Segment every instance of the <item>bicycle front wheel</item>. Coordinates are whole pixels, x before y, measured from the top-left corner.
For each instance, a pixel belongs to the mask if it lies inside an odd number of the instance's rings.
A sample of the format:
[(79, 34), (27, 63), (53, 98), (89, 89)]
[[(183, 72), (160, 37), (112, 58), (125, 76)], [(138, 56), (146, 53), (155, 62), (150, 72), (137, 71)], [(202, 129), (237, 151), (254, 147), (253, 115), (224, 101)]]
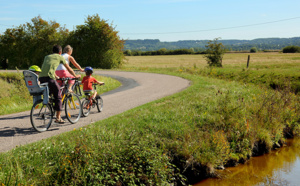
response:
[(69, 121), (70, 122), (74, 124), (75, 123), (80, 119), (82, 110), (81, 107), (81, 102), (79, 96), (75, 94), (71, 93), (67, 95), (66, 94), (65, 107), (65, 112), (66, 116)]
[(98, 112), (102, 112), (103, 108), (103, 99), (101, 97), (102, 96), (97, 97), (96, 101), (97, 99), (97, 104), (96, 102), (97, 106)]
[(80, 87), (80, 85), (77, 81), (72, 87), (73, 92), (79, 96), (81, 97), (82, 95)]
[(82, 102), (82, 113), (86, 118), (89, 114), (91, 109), (90, 100), (86, 99)]
[(39, 132), (43, 132), (47, 130), (51, 126), (52, 122), (53, 114), (50, 104), (45, 105), (43, 104), (43, 100), (38, 100), (40, 101), (35, 102), (31, 110), (30, 117), (31, 123), (34, 129)]

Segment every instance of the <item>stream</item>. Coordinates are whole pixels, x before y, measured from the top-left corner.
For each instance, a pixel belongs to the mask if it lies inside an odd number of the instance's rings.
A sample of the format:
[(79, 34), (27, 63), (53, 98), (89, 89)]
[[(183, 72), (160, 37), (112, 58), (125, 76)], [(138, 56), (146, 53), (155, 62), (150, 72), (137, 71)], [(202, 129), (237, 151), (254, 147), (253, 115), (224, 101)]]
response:
[(206, 179), (194, 185), (195, 186), (224, 185), (245, 185), (249, 186), (254, 185), (286, 185), (293, 186), (300, 185), (300, 139), (290, 139), (286, 141), (286, 146), (273, 151), (268, 154), (256, 157), (252, 157), (249, 161), (244, 164), (241, 164), (235, 167), (228, 167), (224, 170), (219, 170), (217, 171), (221, 178), (212, 178)]

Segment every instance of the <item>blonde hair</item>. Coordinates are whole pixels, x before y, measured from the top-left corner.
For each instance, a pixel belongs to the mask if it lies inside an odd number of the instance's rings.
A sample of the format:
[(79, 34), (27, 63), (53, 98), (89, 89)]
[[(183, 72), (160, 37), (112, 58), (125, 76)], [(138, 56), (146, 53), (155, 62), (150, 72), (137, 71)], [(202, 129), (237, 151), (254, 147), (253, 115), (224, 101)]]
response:
[(63, 53), (67, 53), (73, 50), (73, 48), (69, 45), (68, 45), (64, 47)]

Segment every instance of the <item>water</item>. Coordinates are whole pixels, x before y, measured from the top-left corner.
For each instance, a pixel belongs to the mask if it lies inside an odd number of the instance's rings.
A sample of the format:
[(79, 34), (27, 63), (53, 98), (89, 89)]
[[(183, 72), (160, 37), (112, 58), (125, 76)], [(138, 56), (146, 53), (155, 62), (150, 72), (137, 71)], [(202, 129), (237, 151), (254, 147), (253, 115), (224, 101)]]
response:
[(210, 178), (202, 181), (194, 186), (225, 185), (259, 185), (257, 186), (266, 185), (283, 185), (296, 186), (300, 185), (300, 139), (287, 140), (287, 145), (266, 155), (251, 158), (247, 163), (238, 165), (237, 167), (230, 167), (225, 170), (217, 171), (220, 175), (219, 179), (214, 178)]

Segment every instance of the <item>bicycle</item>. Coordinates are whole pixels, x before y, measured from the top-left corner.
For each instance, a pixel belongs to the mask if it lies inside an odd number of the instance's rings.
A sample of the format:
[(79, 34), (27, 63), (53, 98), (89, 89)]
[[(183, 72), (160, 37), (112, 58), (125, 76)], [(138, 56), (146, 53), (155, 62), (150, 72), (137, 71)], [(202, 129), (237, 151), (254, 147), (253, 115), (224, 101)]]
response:
[[(32, 107), (30, 115), (31, 124), (36, 131), (41, 132), (48, 130), (52, 123), (53, 116), (55, 115), (54, 104), (54, 97), (51, 95), (47, 104), (45, 104), (43, 99), (36, 100)], [(67, 118), (69, 122), (73, 124), (77, 122), (80, 119), (82, 111), (80, 97), (76, 94), (68, 92), (68, 80), (76, 80), (76, 78), (62, 78), (60, 79), (64, 82), (62, 87), (61, 88), (63, 95), (62, 100), (62, 104), (65, 110), (65, 113)]]
[(73, 92), (74, 93), (81, 97), (82, 95), (81, 88), (80, 87), (82, 86), (81, 81), (78, 81), (78, 79), (76, 79), (74, 84), (72, 85), (71, 89)]
[[(81, 81), (80, 81), (77, 79), (76, 79), (74, 84), (72, 85), (71, 90), (76, 94), (81, 97), (82, 95), (81, 88), (80, 88), (82, 85)], [(78, 72), (82, 72), (78, 70), (74, 70), (75, 73), (78, 74)]]
[[(102, 97), (98, 94), (95, 99), (96, 100), (93, 100), (92, 95), (89, 93), (85, 93), (85, 100), (83, 100), (82, 104), (81, 108), (82, 106), (82, 112), (83, 116), (87, 117), (89, 115), (91, 108), (97, 106), (97, 108), (98, 112), (102, 112), (103, 108), (103, 101)], [(96, 86), (99, 84), (93, 84), (94, 88), (94, 90), (96, 90)]]

